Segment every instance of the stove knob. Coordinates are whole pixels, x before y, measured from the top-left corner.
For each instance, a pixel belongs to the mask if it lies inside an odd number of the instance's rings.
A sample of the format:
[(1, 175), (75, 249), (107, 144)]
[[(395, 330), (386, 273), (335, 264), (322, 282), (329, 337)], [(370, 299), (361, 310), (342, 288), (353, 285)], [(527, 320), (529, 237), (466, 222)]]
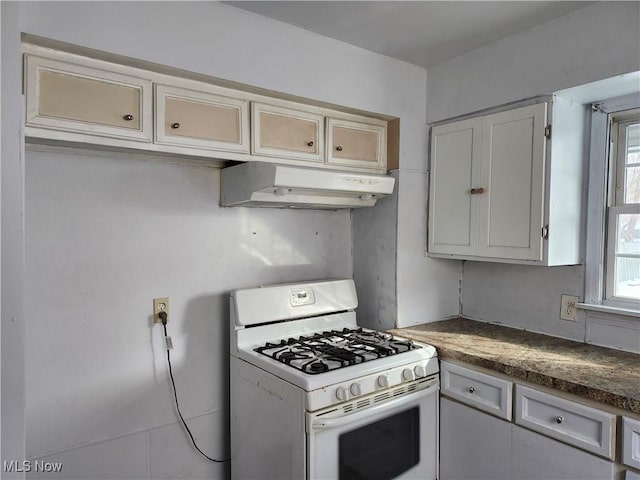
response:
[(414, 367), (414, 371), (417, 378), (419, 378), (426, 377), (427, 373), (426, 368), (424, 365), (418, 365)]
[(415, 380), (415, 374), (413, 370), (409, 368), (405, 368), (402, 373), (402, 376), (405, 381), (411, 381)]
[(350, 389), (350, 393), (354, 396), (358, 396), (362, 395), (362, 388), (360, 383), (356, 382), (355, 382), (351, 384)]
[(345, 401), (348, 400), (349, 396), (348, 392), (345, 387), (339, 386), (336, 390), (335, 394), (337, 399), (341, 401)]
[(386, 375), (380, 375), (377, 379), (377, 385), (382, 388), (388, 388), (390, 384), (389, 381), (389, 377)]

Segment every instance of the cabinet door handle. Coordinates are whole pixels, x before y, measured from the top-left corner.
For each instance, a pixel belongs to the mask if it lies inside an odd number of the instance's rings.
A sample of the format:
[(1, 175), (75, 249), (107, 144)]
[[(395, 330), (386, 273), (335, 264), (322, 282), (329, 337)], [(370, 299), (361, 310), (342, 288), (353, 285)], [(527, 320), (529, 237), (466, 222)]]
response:
[(480, 188), (471, 188), (470, 190), (470, 194), (472, 195), (479, 194), (483, 194), (485, 191), (486, 190), (482, 187), (478, 187)]
[(128, 114), (123, 116), (123, 119), (127, 121), (132, 121), (134, 118), (134, 116), (130, 114)]
[(339, 145), (336, 147), (336, 150), (340, 152), (343, 151), (343, 147)]
[(556, 416), (555, 418), (555, 422), (558, 424), (562, 424), (564, 420), (565, 419), (561, 416)]
[(180, 127), (180, 123), (176, 122), (171, 125), (171, 128), (176, 129), (178, 129)]
[(475, 387), (472, 386), (468, 388), (468, 392), (472, 394), (475, 393), (476, 390)]
[(309, 141), (308, 143), (307, 141), (307, 146), (312, 147), (313, 147), (314, 143), (313, 141)]

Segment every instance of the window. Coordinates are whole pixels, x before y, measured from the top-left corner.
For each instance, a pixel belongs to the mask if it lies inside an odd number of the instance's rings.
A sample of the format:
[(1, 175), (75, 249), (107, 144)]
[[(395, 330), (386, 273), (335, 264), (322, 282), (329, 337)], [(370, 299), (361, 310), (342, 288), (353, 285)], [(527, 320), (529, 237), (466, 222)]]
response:
[(605, 285), (605, 300), (612, 305), (638, 308), (640, 299), (640, 110), (632, 110), (610, 115), (609, 179), (606, 238)]
[(629, 95), (608, 99), (591, 105), (591, 131), (588, 158), (588, 197), (586, 234), (584, 303), (579, 304), (579, 308), (615, 315), (616, 321), (631, 317), (640, 318), (640, 91)]

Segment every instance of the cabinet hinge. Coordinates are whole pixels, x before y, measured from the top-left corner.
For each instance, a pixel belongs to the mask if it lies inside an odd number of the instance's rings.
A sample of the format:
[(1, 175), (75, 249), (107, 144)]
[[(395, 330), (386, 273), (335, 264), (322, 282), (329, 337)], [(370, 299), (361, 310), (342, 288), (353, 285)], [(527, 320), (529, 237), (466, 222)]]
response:
[(544, 130), (544, 136), (548, 139), (550, 139), (551, 135), (551, 126), (550, 124), (546, 126)]
[(543, 239), (548, 239), (549, 235), (549, 227), (550, 226), (546, 225), (542, 227), (542, 230), (541, 235)]

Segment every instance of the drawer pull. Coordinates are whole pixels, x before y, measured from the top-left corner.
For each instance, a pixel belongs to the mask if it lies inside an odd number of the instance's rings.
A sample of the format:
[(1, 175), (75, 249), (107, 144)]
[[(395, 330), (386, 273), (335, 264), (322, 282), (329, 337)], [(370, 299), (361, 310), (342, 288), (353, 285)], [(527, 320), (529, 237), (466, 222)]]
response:
[(312, 147), (313, 147), (314, 143), (313, 141), (309, 141), (308, 143), (307, 141), (307, 146)]
[(127, 121), (132, 121), (134, 117), (132, 116), (134, 115), (128, 114), (123, 116), (123, 119)]
[(337, 152), (338, 151), (343, 151), (343, 147), (339, 145), (336, 147)]
[(176, 122), (175, 124), (174, 122), (171, 126), (172, 129), (178, 129), (180, 127), (180, 123)]
[(565, 419), (561, 416), (556, 416), (555, 418), (555, 422), (558, 424), (562, 424), (564, 420)]
[(469, 393), (473, 394), (473, 392), (474, 394), (476, 390), (475, 387), (472, 386), (468, 388)]

